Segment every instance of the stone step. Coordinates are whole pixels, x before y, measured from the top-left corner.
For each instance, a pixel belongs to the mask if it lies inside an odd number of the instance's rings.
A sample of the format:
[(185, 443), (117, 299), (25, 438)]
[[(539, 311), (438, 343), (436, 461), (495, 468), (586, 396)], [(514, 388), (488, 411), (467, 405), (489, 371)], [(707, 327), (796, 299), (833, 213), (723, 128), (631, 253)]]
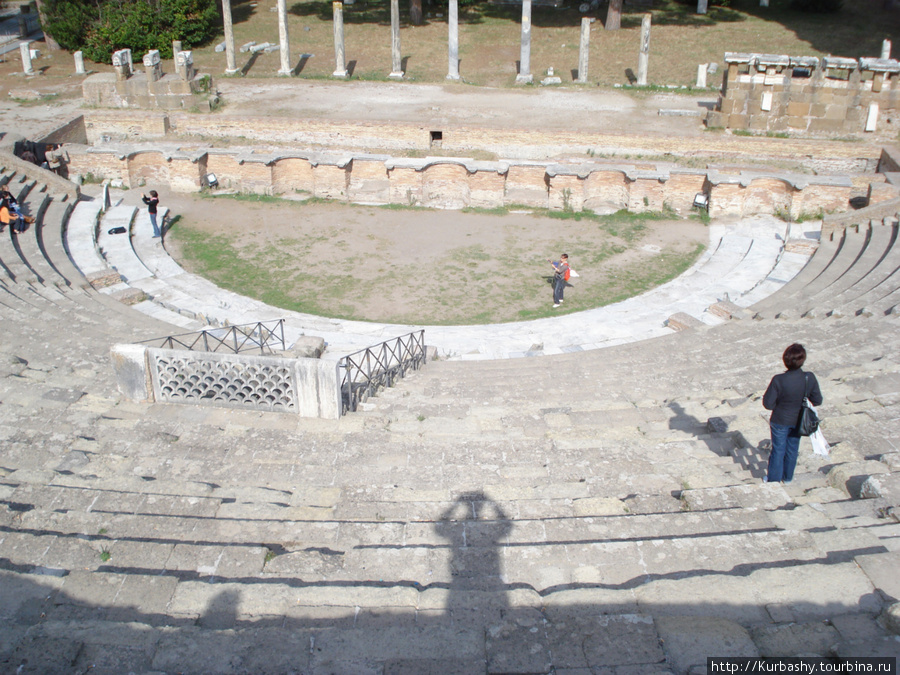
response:
[(821, 241), (815, 253), (804, 268), (786, 283), (777, 294), (764, 299), (753, 306), (754, 310), (764, 313), (771, 313), (777, 309), (790, 305), (794, 296), (820, 275), (831, 263), (840, 250), (843, 237), (843, 232), (833, 237), (827, 237)]
[(892, 275), (900, 266), (900, 246), (896, 246), (897, 229), (893, 224), (887, 225), (874, 224), (871, 228), (871, 240), (859, 262), (861, 274), (858, 274), (854, 283), (835, 295), (830, 295), (821, 299), (822, 303), (834, 308), (853, 308), (851, 311), (863, 306), (868, 302), (897, 288), (896, 280), (891, 280)]
[[(75, 264), (66, 249), (65, 238), (69, 220), (77, 204), (66, 200), (66, 202), (55, 202), (48, 211), (47, 217), (38, 232), (41, 247), (50, 263), (67, 281), (72, 287), (85, 287), (89, 285), (85, 277)], [(59, 213), (54, 208), (63, 211)]]
[[(750, 570), (788, 557), (811, 564), (828, 554), (835, 563), (886, 551), (875, 536), (855, 531), (848, 548), (836, 549), (832, 543), (840, 532), (803, 513), (791, 520), (776, 510), (771, 518), (765, 511), (784, 496), (739, 494), (739, 500), (758, 505), (748, 507), (738, 502), (722, 506), (722, 491), (708, 497), (703, 509), (670, 514), (585, 516), (578, 518), (541, 517), (507, 520), (497, 504), (460, 500), (433, 513), (430, 520), (300, 520), (282, 513), (279, 518), (241, 517), (239, 508), (223, 504), (205, 516), (202, 509), (189, 518), (190, 499), (143, 497), (145, 512), (134, 515), (108, 512), (113, 495), (103, 504), (95, 497), (90, 512), (71, 516), (62, 508), (39, 514), (15, 493), (7, 500), (18, 513), (14, 528), (1, 527), (0, 555), (14, 566), (138, 574), (214, 577), (223, 582), (261, 576), (288, 578), (311, 573), (342, 581), (388, 580), (388, 586), (407, 585), (411, 589), (443, 588), (448, 584), (472, 591), (496, 589), (501, 577), (546, 595), (597, 574), (606, 583), (631, 588), (701, 569), (707, 574), (732, 571), (736, 558)], [(775, 527), (772, 518), (784, 520), (786, 530)], [(478, 520), (471, 519), (473, 507)]]
[(108, 266), (97, 248), (97, 233), (102, 204), (98, 201), (79, 201), (75, 206), (68, 220), (65, 235), (65, 246), (73, 262), (85, 278), (95, 287), (101, 287), (120, 282), (122, 278)]
[(817, 294), (828, 293), (834, 288), (842, 289), (841, 281), (848, 278), (855, 281), (861, 270), (853, 270), (869, 242), (870, 229), (866, 227), (858, 230), (854, 228), (847, 228), (844, 232), (839, 248), (829, 262), (828, 266), (797, 293), (798, 303), (808, 304)]
[[(29, 240), (29, 259), (37, 260), (45, 278), (49, 279), (53, 284), (71, 286), (76, 285), (81, 277), (74, 268), (66, 256), (60, 265), (59, 250), (61, 246), (60, 234), (64, 224), (72, 208), (72, 202), (53, 199), (49, 204), (41, 219), (35, 225), (31, 232), (33, 236)], [(59, 242), (57, 249), (53, 247), (54, 242)]]
[[(102, 215), (98, 226), (96, 243), (108, 266), (118, 272), (126, 281), (142, 279), (153, 276), (139, 260), (132, 249), (130, 235), (133, 221), (137, 210), (134, 206), (120, 205), (112, 207)], [(123, 229), (121, 234), (109, 234), (116, 229)]]
[(12, 240), (19, 257), (33, 276), (42, 284), (53, 284), (54, 273), (44, 262), (43, 257), (37, 244), (36, 230), (51, 202), (51, 197), (46, 191), (46, 186), (40, 186), (32, 189), (23, 205), (23, 210), (34, 218), (35, 222), (26, 226), (25, 230), (21, 232), (12, 231)]

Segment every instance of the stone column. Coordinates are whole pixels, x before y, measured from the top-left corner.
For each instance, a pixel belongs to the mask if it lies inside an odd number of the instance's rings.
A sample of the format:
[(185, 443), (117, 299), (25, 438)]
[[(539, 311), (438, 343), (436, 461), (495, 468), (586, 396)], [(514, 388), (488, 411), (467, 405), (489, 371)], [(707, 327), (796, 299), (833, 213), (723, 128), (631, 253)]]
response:
[(697, 13), (702, 15), (707, 14), (708, 6), (708, 0), (698, 0), (697, 9)]
[(588, 71), (589, 53), (590, 25), (594, 20), (584, 16), (581, 21), (581, 27), (578, 68), (578, 76), (576, 81), (580, 83), (586, 83)]
[(459, 70), (459, 54), (458, 31), (458, 0), (449, 0), (448, 23), (448, 74), (446, 79), (458, 81), (460, 79)]
[(173, 59), (175, 59), (177, 54), (183, 51), (182, 46), (182, 40), (172, 40), (172, 47)]
[(402, 68), (400, 36), (399, 19), (399, 4), (398, 0), (391, 0), (391, 40), (392, 70), (388, 77), (396, 79), (402, 79), (404, 74)]
[(278, 74), (282, 76), (291, 76), (293, 73), (293, 68), (291, 64), (287, 12), (287, 0), (277, 0), (277, 9), (279, 30), (280, 50), (281, 65)]
[(333, 76), (340, 78), (348, 78), (348, 73), (346, 67), (344, 41), (343, 18), (343, 3), (339, 1), (333, 1), (333, 29), (336, 67)]
[(31, 41), (24, 41), (20, 43), (20, 51), (24, 74), (33, 76), (34, 72), (32, 64), (30, 47)]
[(698, 64), (697, 75), (696, 88), (705, 88), (707, 85), (707, 76), (708, 68), (707, 64)]
[(233, 30), (231, 6), (231, 0), (222, 0), (222, 4), (225, 44), (226, 60), (226, 66), (225, 75), (233, 75), (237, 73), (235, 57), (234, 34)]
[(531, 33), (531, 12), (532, 4), (531, 0), (522, 0), (521, 42), (519, 72), (516, 78), (516, 84), (529, 84), (533, 82), (533, 78), (530, 72), (530, 55)]
[(75, 68), (76, 74), (82, 75), (86, 73), (84, 65), (83, 51), (77, 51), (73, 54), (75, 62)]
[(890, 40), (885, 39), (882, 44), (882, 48), (880, 58), (883, 59), (890, 59), (892, 44)]
[(651, 21), (651, 15), (648, 13), (642, 17), (640, 54), (639, 55), (638, 80), (637, 84), (640, 86), (646, 86), (648, 82), (649, 49)]

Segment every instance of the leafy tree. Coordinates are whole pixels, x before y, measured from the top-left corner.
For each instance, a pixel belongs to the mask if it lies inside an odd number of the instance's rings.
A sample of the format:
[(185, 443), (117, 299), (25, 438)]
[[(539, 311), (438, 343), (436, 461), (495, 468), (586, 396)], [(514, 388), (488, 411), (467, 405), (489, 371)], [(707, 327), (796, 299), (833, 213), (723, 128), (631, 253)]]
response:
[(216, 0), (44, 0), (44, 28), (62, 47), (71, 51), (82, 50), (86, 57), (96, 62), (108, 62), (113, 52), (128, 47), (138, 57), (151, 49), (158, 49), (164, 58), (172, 58), (171, 40), (181, 40), (186, 48), (204, 44), (218, 33), (220, 18)]

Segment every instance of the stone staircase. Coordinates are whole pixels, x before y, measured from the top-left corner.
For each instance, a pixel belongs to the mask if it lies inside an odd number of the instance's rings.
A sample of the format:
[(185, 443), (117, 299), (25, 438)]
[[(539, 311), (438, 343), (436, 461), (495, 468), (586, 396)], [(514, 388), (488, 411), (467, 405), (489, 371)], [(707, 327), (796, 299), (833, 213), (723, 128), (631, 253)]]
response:
[[(685, 673), (705, 664), (706, 655), (896, 655), (900, 643), (877, 619), (900, 593), (895, 579), (900, 523), (846, 490), (861, 468), (890, 476), (893, 446), (900, 355), (894, 318), (747, 320), (598, 352), (492, 362), (435, 362), (369, 402), (365, 411), (338, 423), (240, 411), (126, 403), (114, 395), (109, 373), (67, 371), (59, 340), (47, 345), (46, 362), (0, 380), (5, 451), (0, 482), (0, 546), (4, 668), (26, 672), (68, 672), (541, 673), (611, 669)], [(833, 457), (817, 462), (804, 442), (797, 478), (791, 486), (759, 484), (767, 429), (758, 400), (786, 342), (805, 341), (827, 400), (822, 409)], [(90, 344), (82, 359), (101, 358), (104, 345)]]
[[(107, 353), (110, 343), (158, 335), (166, 325), (93, 288), (64, 255), (64, 228), (97, 226), (82, 201), (71, 212), (51, 196), (38, 223), (2, 246), (0, 398), (0, 672), (375, 673), (701, 673), (709, 656), (896, 656), (900, 530), (894, 488), (900, 466), (895, 441), (900, 423), (900, 333), (895, 314), (848, 311), (877, 286), (880, 300), (890, 295), (891, 234), (853, 231), (822, 246), (800, 279), (735, 320), (633, 344), (537, 359), (432, 362), (338, 422), (238, 410), (128, 402), (118, 396)], [(818, 459), (804, 440), (796, 480), (789, 486), (761, 484), (768, 428), (759, 400), (786, 344), (804, 342), (826, 398), (821, 413), (832, 456)], [(87, 274), (111, 272), (97, 251), (68, 249)], [(143, 264), (158, 277), (164, 262)], [(878, 239), (884, 254), (865, 252)]]
[(900, 249), (897, 245), (898, 218), (894, 216), (833, 232), (820, 244), (819, 251), (807, 267), (789, 282), (780, 293), (754, 305), (754, 309), (763, 313), (780, 313), (815, 316), (874, 314), (883, 315), (891, 312), (900, 301)]

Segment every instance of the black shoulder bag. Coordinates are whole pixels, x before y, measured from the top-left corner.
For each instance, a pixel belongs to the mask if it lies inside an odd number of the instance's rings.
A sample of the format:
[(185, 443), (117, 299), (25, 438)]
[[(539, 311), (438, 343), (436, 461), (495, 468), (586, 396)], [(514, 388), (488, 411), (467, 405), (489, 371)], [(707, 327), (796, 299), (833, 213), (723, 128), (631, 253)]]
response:
[(817, 431), (819, 424), (819, 420), (818, 416), (811, 406), (808, 399), (809, 389), (809, 385), (808, 374), (806, 374), (806, 389), (798, 420), (797, 431), (800, 436), (810, 436)]

